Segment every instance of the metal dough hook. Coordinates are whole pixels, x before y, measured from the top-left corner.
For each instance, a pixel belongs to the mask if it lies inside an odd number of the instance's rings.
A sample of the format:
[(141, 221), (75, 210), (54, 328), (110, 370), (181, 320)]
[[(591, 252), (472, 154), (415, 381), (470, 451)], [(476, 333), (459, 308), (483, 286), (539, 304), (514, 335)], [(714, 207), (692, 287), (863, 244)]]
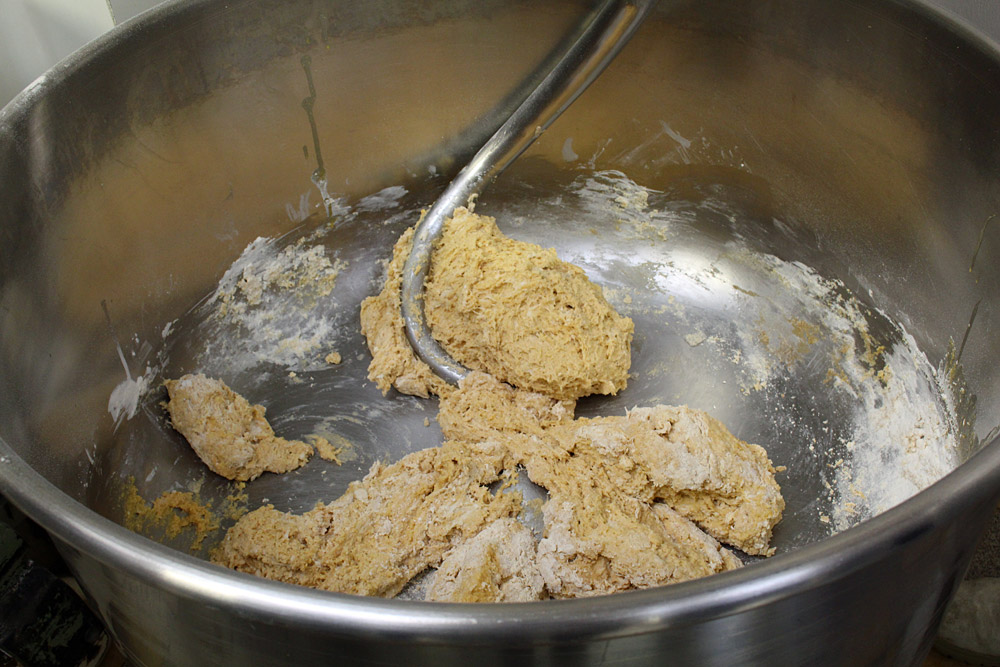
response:
[(414, 235), (412, 248), (404, 266), (401, 294), (401, 309), (407, 336), (417, 355), (445, 380), (456, 385), (469, 371), (449, 356), (431, 335), (423, 314), (422, 297), (434, 243), (442, 234), (444, 222), (459, 207), (464, 205), (519, 156), (602, 72), (628, 41), (642, 22), (656, 0), (606, 0), (592, 16), (577, 40), (546, 76), (454, 179), (418, 225)]

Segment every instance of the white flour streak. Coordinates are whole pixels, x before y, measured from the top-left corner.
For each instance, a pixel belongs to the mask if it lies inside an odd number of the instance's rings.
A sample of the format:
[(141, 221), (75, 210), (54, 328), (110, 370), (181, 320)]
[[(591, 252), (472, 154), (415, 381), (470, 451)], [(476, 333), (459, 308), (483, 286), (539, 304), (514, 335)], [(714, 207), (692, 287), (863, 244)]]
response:
[(217, 289), (204, 306), (214, 310), (206, 321), (200, 336), (206, 344), (198, 360), (202, 369), (224, 368), (227, 373), (238, 372), (265, 363), (296, 370), (313, 370), (325, 367), (326, 346), (336, 339), (336, 311), (332, 293), (339, 273), (346, 265), (339, 261), (330, 261), (323, 245), (309, 245), (304, 239), (281, 250), (276, 240), (259, 238), (251, 243), (223, 275)]
[(149, 379), (153, 374), (148, 366), (145, 374), (134, 379), (128, 377), (116, 386), (109, 397), (108, 410), (112, 417), (116, 429), (123, 419), (130, 419), (135, 416), (141, 398), (149, 387)]
[(836, 528), (842, 530), (865, 518), (888, 510), (944, 476), (959, 464), (953, 428), (954, 420), (940, 397), (933, 368), (910, 336), (906, 336), (884, 355), (884, 369), (875, 377), (853, 377), (850, 385), (840, 383), (839, 387), (854, 394), (859, 402), (855, 414), (849, 464), (838, 470), (836, 488), (839, 498), (832, 517)]
[(356, 208), (360, 211), (379, 211), (394, 208), (399, 206), (399, 200), (408, 193), (404, 186), (392, 186), (384, 189), (372, 195), (366, 196), (359, 201)]

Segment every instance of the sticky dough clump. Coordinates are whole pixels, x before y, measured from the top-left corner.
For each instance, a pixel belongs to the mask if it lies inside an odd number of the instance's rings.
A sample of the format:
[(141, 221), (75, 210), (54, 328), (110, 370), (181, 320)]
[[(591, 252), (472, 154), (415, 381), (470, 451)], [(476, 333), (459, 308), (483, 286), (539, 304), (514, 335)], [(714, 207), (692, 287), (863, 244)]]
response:
[[(448, 221), (433, 254), (424, 297), (425, 315), (433, 335), (450, 355), (470, 369), (480, 370), (520, 388), (566, 401), (592, 394), (615, 394), (627, 385), (633, 324), (629, 318), (618, 315), (605, 299), (600, 287), (591, 282), (580, 268), (559, 259), (553, 250), (505, 237), (492, 219), (459, 207)], [(362, 329), (373, 355), (368, 375), (385, 393), (392, 385), (401, 392), (422, 396), (446, 393), (450, 390), (413, 352), (405, 336), (399, 305), (402, 268), (412, 244), (412, 231), (405, 232), (397, 242), (382, 292), (362, 303)]]
[(374, 464), (365, 479), (353, 482), (339, 499), (300, 515), (287, 514), (267, 505), (244, 516), (228, 532), (212, 560), (228, 567), (272, 579), (327, 590), (364, 595), (391, 597), (399, 593), (409, 580), (430, 567), (436, 567), (453, 547), (463, 544), (497, 519), (514, 516), (520, 509), (520, 496), (512, 493), (491, 494), (489, 486), (498, 481), (510, 462), (506, 452), (495, 444), (454, 442), (412, 453), (392, 465)]
[(254, 480), (264, 472), (284, 473), (305, 465), (314, 449), (304, 442), (277, 437), (265, 417), (265, 409), (259, 405), (251, 405), (245, 398), (234, 392), (222, 381), (199, 374), (188, 374), (179, 379), (165, 381), (169, 397), (167, 407), (173, 427), (184, 436), (200, 459), (214, 472), (231, 480), (244, 481)]
[(424, 295), (427, 322), (434, 337), (451, 356), (469, 368), (486, 372), (506, 383), (558, 399), (573, 399), (592, 394), (615, 394), (627, 386), (633, 321), (616, 313), (603, 296), (602, 289), (589, 280), (582, 269), (559, 259), (554, 250), (509, 238), (500, 232), (493, 219), (459, 208), (448, 221), (433, 253)]

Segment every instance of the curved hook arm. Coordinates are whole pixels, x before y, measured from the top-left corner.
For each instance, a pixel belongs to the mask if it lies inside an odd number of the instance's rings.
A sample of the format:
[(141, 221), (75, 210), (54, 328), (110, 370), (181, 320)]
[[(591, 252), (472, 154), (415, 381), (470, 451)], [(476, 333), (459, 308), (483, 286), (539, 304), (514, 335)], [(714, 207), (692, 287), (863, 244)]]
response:
[(629, 40), (656, 0), (605, 0), (585, 25), (580, 36), (546, 76), (454, 179), (418, 225), (414, 235), (412, 248), (404, 266), (401, 294), (401, 309), (408, 340), (418, 356), (442, 378), (455, 384), (468, 373), (467, 369), (450, 357), (433, 338), (425, 321), (422, 304), (423, 289), (434, 244), (442, 233), (445, 220), (459, 207), (465, 205), (510, 164), (596, 79)]

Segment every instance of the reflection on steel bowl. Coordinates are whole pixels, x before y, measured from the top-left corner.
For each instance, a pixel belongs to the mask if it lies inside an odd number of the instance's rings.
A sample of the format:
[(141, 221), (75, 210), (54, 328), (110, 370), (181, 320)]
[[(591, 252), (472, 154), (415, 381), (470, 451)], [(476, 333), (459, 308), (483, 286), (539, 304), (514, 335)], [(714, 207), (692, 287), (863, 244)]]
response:
[[(578, 416), (619, 415), (636, 405), (685, 404), (711, 412), (742, 440), (764, 444), (777, 466), (787, 507), (768, 559), (695, 581), (608, 596), (507, 605), (452, 605), (327, 593), (251, 577), (206, 563), (210, 550), (239, 513), (266, 504), (297, 514), (334, 499), (373, 465), (441, 442), (434, 401), (383, 393), (366, 378), (370, 358), (357, 324), (360, 300), (377, 292), (394, 242), (534, 83), (592, 6), (586, 2), (444, 2), (418, 7), (398, 2), (202, 0), (165, 5), (122, 27), (58, 66), (5, 108), (0, 119), (0, 350), (0, 479), (4, 493), (49, 531), (125, 653), (135, 664), (303, 664), (325, 659), (396, 664), (514, 660), (584, 664), (672, 660), (680, 664), (915, 664), (929, 649), (938, 622), (1000, 493), (1000, 378), (997, 374), (998, 204), (1000, 55), (920, 3), (873, 0), (662, 2), (615, 63), (487, 192), (477, 207), (512, 237), (551, 247), (603, 287), (611, 305), (635, 321), (631, 378), (622, 393), (581, 401)], [(208, 472), (164, 418), (162, 381), (191, 371), (217, 377), (266, 410), (277, 434), (292, 439), (321, 434), (345, 453), (239, 486)], [(146, 524), (143, 536), (125, 528), (130, 511), (170, 492), (183, 493), (214, 512), (203, 534)], [(254, 271), (307, 256), (323, 265), (328, 282), (287, 290)], [(253, 304), (236, 284), (248, 276), (263, 287)]]

